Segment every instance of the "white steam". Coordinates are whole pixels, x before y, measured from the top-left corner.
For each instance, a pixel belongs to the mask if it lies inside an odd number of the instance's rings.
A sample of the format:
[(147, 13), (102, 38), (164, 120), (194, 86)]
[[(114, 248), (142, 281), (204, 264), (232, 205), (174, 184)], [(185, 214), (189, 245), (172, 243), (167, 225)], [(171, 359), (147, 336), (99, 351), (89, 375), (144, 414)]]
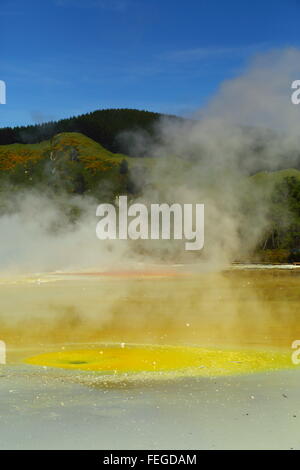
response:
[[(256, 57), (241, 75), (224, 83), (208, 105), (189, 121), (163, 120), (158, 124), (159, 142), (152, 142), (142, 134), (136, 133), (130, 138), (138, 153), (141, 149), (154, 159), (148, 170), (140, 199), (147, 203), (158, 202), (205, 203), (205, 250), (197, 257), (197, 262), (220, 267), (236, 258), (242, 252), (246, 253), (258, 243), (267, 226), (267, 203), (253, 186), (247, 176), (263, 169), (273, 169), (299, 165), (300, 135), (300, 108), (291, 103), (291, 82), (300, 78), (300, 51), (295, 49), (276, 51)], [(72, 197), (65, 201), (33, 190), (24, 194), (9, 194), (11, 210), (0, 218), (0, 269), (32, 272), (71, 269), (100, 268), (109, 265), (123, 264), (132, 260), (132, 252), (140, 260), (165, 257), (176, 261), (185, 257), (182, 245), (170, 242), (148, 242), (141, 248), (136, 244), (116, 240), (109, 243), (97, 240), (95, 231), (97, 220), (95, 216), (96, 207), (101, 202), (88, 197)], [(73, 203), (80, 208), (82, 215), (76, 223), (70, 224), (64, 213), (63, 206)]]

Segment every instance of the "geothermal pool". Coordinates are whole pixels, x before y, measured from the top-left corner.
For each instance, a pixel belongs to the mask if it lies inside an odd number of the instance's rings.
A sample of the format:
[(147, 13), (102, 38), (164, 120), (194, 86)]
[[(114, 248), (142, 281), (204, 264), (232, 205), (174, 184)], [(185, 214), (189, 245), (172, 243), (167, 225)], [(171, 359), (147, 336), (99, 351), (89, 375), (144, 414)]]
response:
[(1, 322), (0, 339), (6, 342), (7, 364), (0, 366), (0, 448), (24, 449), (35, 448), (130, 449), (300, 448), (299, 422), (300, 418), (300, 365), (293, 365), (291, 343), (300, 338), (300, 269), (229, 269), (221, 273), (199, 273), (182, 268), (154, 268), (145, 270), (55, 274), (9, 277), (0, 279), (0, 308)]

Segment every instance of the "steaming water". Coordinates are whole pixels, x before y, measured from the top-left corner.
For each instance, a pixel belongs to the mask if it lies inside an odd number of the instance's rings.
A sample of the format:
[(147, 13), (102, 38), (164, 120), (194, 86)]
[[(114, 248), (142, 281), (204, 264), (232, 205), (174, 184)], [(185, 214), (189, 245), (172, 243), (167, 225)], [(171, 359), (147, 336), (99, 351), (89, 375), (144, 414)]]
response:
[(102, 377), (91, 371), (59, 369), (25, 364), (27, 359), (38, 354), (91, 348), (100, 343), (129, 343), (167, 345), (186, 347), (216, 348), (225, 353), (232, 350), (282, 354), (292, 353), (291, 342), (300, 338), (300, 279), (298, 270), (232, 270), (221, 273), (187, 274), (183, 269), (171, 274), (169, 269), (162, 271), (140, 272), (130, 277), (117, 273), (85, 275), (48, 275), (3, 279), (0, 285), (1, 337), (7, 344), (7, 366), (0, 366), (0, 448), (7, 448), (198, 448), (299, 448), (300, 399), (299, 392), (300, 366), (291, 366), (290, 370), (268, 370), (241, 375), (234, 372), (224, 378), (214, 373), (207, 377), (192, 377), (160, 372), (159, 376), (152, 371), (152, 376), (140, 374), (135, 378), (117, 374), (111, 379)]

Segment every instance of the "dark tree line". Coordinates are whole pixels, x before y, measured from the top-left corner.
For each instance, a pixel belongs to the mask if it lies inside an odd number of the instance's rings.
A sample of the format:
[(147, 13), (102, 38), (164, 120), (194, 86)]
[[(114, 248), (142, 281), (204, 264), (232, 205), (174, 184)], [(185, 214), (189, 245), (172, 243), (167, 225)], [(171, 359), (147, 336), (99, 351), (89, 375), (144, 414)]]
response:
[(300, 180), (293, 176), (288, 176), (275, 185), (272, 195), (271, 200), (269, 219), (270, 221), (270, 228), (266, 238), (263, 244), (264, 249), (284, 248), (289, 249), (295, 248), (300, 248)]
[(99, 143), (112, 152), (117, 153), (122, 153), (130, 151), (125, 145), (120, 138), (121, 134), (129, 130), (134, 131), (139, 129), (153, 136), (155, 131), (155, 125), (162, 115), (158, 113), (129, 109), (108, 109), (104, 110), (99, 110), (78, 116), (74, 116), (70, 118), (41, 124), (27, 126), (10, 128), (0, 128), (0, 145), (5, 145), (15, 143), (37, 143), (51, 138), (58, 133), (69, 132), (79, 132), (85, 135)]

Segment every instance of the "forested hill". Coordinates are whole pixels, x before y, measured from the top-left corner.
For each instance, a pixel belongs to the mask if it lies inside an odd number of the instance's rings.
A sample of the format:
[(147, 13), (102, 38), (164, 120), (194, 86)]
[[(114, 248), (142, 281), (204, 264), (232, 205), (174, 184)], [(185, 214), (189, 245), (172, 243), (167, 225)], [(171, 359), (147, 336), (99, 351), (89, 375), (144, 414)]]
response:
[[(57, 121), (34, 125), (10, 128), (0, 128), (0, 145), (6, 145), (16, 143), (28, 143), (33, 144), (50, 139), (57, 134), (68, 132), (76, 132), (81, 133), (99, 143), (112, 152), (119, 153), (128, 152), (119, 136), (126, 131), (134, 131), (138, 129), (147, 132), (153, 137), (155, 124), (164, 115), (157, 113), (132, 109), (105, 109)], [(174, 116), (168, 116), (174, 119), (181, 119)]]

